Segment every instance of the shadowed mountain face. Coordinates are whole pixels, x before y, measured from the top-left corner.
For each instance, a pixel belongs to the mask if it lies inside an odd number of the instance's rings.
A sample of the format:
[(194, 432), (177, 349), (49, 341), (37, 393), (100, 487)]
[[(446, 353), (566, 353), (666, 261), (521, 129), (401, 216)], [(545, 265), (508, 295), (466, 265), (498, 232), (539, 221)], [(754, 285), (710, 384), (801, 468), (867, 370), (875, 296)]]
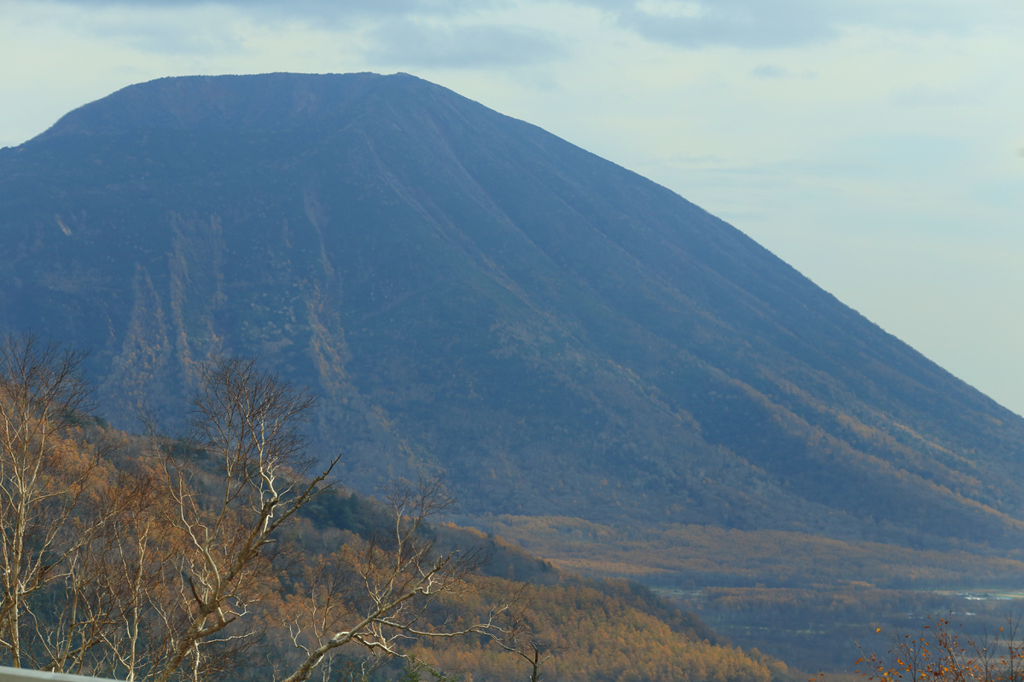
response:
[(169, 78), (130, 87), (70, 113), (42, 136), (0, 154), (0, 322), (9, 331), (31, 330), (93, 350), (88, 365), (105, 416), (130, 428), (132, 410), (145, 401), (173, 429), (203, 361), (215, 354), (257, 355), (271, 369), (322, 396), (313, 428), (319, 449), (346, 451), (342, 479), (368, 492), (387, 476), (444, 471), (467, 513), (562, 515), (627, 524), (663, 521), (796, 530), (925, 546), (1007, 550), (1024, 542), (1024, 422), (834, 299), (742, 233), (660, 186), (533, 127), (409, 75), (275, 75)]

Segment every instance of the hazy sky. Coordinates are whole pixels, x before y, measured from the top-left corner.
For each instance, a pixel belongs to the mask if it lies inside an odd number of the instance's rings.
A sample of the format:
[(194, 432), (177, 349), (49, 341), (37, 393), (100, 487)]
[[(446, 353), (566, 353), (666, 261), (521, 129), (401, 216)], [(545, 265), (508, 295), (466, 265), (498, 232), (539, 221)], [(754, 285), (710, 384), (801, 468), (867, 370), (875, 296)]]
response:
[(270, 72), (410, 72), (529, 122), (659, 182), (735, 225), (862, 314), (1017, 413), (1024, 413), (1024, 1), (1008, 0), (324, 0), (192, 2), (188, 0), (23, 2), (0, 0), (0, 146), (14, 146), (44, 130), (67, 111), (132, 83), (170, 75)]

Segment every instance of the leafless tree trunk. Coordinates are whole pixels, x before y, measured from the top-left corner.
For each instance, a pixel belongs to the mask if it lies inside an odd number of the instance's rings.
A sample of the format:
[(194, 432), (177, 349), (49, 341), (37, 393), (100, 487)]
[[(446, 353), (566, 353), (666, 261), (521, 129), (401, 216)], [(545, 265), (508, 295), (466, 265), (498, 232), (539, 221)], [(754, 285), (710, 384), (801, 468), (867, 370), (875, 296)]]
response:
[(178, 458), (167, 453), (162, 459), (170, 513), (163, 521), (180, 539), (180, 554), (174, 562), (174, 572), (181, 577), (176, 595), (178, 611), (185, 616), (177, 628), (172, 625), (174, 618), (166, 606), (168, 646), (151, 679), (166, 682), (188, 663), (189, 678), (202, 679), (205, 674), (204, 648), (212, 642), (244, 647), (259, 626), (253, 610), (277, 588), (277, 576), (269, 556), (276, 531), (315, 496), (340, 456), (311, 480), (305, 477), (316, 461), (307, 456), (301, 428), (315, 399), (257, 368), (253, 360), (229, 359), (217, 362), (204, 372), (202, 388), (191, 404), (192, 452), (204, 452), (215, 462), (221, 476), (213, 480), (200, 469), (193, 457)]
[[(300, 655), (286, 681), (306, 680), (318, 666), (328, 670), (332, 653), (349, 644), (381, 656), (403, 655), (401, 642), (419, 637), (444, 638), (491, 630), (498, 608), (488, 621), (455, 628), (430, 612), (437, 599), (468, 589), (466, 578), (482, 561), (476, 553), (438, 553), (423, 531), (428, 520), (454, 503), (439, 481), (395, 485), (386, 494), (395, 518), (388, 534), (368, 540), (355, 538), (309, 564), (298, 584), (305, 589), (282, 600), (282, 572), (275, 543), (282, 526), (323, 489), (339, 455), (311, 477), (316, 460), (308, 456), (301, 430), (315, 401), (308, 394), (258, 369), (253, 361), (228, 358), (208, 366), (190, 414), (191, 434), (187, 445), (152, 436), (143, 451), (114, 465), (104, 444), (87, 443), (78, 421), (90, 395), (80, 371), (82, 355), (30, 338), (7, 338), (0, 342), (0, 652), (12, 664), (68, 672), (99, 672), (139, 682), (213, 679), (249, 648), (269, 624), (283, 624)], [(49, 601), (46, 614), (33, 605), (44, 592)]]
[(539, 682), (543, 665), (554, 656), (555, 652), (563, 648), (553, 643), (544, 641), (536, 635), (529, 619), (529, 601), (520, 593), (516, 598), (515, 608), (508, 610), (505, 624), (493, 638), (498, 646), (524, 660), (530, 665), (530, 682)]
[(82, 355), (52, 343), (46, 344), (31, 336), (22, 337), (8, 336), (0, 340), (0, 590), (0, 646), (12, 666), (19, 667), (34, 654), (25, 644), (26, 629), (36, 622), (29, 599), (52, 583), (64, 580), (72, 569), (67, 563), (103, 522), (102, 518), (70, 530), (70, 522), (88, 490), (99, 460), (96, 452), (88, 452), (75, 421), (87, 405), (89, 393), (80, 370)]

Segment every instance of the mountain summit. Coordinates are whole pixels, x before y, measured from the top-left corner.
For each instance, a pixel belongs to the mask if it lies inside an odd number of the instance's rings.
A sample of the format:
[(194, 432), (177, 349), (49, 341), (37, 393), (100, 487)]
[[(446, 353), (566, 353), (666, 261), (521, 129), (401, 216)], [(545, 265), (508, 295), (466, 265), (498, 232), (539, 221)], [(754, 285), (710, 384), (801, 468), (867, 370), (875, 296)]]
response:
[(733, 227), (658, 185), (540, 130), (410, 75), (271, 75), (167, 78), (135, 85), (71, 112), (38, 138), (0, 153), (0, 320), (5, 330), (30, 330), (91, 349), (90, 369), (105, 416), (128, 427), (134, 410), (145, 403), (173, 427), (204, 360), (216, 354), (258, 355), (269, 368), (321, 395), (313, 436), (321, 451), (345, 450), (343, 481), (367, 492), (388, 476), (444, 472), (467, 514), (561, 515), (624, 525), (670, 522), (808, 531), (838, 537), (1001, 552), (1024, 542), (1024, 421), (851, 310)]

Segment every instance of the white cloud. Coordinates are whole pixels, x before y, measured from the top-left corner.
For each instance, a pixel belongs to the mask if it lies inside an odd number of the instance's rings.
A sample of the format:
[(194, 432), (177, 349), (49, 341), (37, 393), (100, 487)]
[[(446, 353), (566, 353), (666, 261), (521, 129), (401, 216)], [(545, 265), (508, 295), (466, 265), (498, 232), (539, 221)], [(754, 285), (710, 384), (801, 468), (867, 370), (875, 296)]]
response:
[(543, 62), (566, 57), (567, 51), (555, 35), (535, 28), (492, 24), (479, 24), (456, 26), (439, 25), (435, 23), (400, 19), (383, 23), (372, 31), (374, 43), (366, 54), (368, 60), (385, 65), (467, 68), (514, 66)]
[(908, 32), (961, 34), (978, 28), (1024, 22), (1024, 13), (1018, 3), (1007, 0), (976, 0), (970, 3), (959, 0), (832, 0), (633, 0), (572, 0), (583, 5), (599, 7), (613, 16), (620, 25), (636, 32), (646, 39), (691, 49), (722, 45), (751, 49), (767, 49), (800, 46), (838, 39), (846, 30), (856, 27)]

